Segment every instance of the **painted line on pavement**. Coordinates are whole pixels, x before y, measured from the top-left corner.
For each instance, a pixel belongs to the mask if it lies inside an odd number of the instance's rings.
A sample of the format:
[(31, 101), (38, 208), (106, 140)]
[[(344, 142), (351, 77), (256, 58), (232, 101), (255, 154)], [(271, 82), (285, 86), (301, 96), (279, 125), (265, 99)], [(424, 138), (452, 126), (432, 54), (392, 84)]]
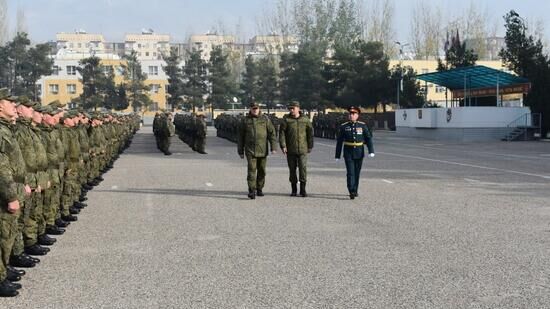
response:
[(396, 154), (381, 152), (377, 152), (380, 154), (405, 158), (410, 158), (414, 159), (427, 161), (439, 163), (449, 164), (466, 167), (477, 168), (482, 169), (502, 172), (521, 175), (541, 178), (546, 179), (550, 179), (550, 175), (543, 175), (511, 170), (505, 169), (495, 168), (484, 166), (457, 162), (451, 161), (434, 159), (417, 156), (407, 155)]
[(382, 179), (382, 181), (388, 183), (389, 184), (393, 184), (394, 182), (384, 179)]
[(204, 184), (208, 187), (213, 187), (213, 184), (209, 182)]
[[(462, 163), (452, 161), (433, 159), (424, 157), (409, 155), (396, 154), (392, 153), (380, 152), (375, 152), (378, 154), (382, 154), (390, 156), (394, 156), (404, 158), (408, 158), (427, 161), (454, 165), (466, 167), (476, 168), (495, 171), (503, 172), (507, 173), (540, 178), (546, 179), (550, 179), (550, 175), (544, 175), (524, 172), (512, 170), (496, 168), (472, 164)], [(330, 147), (334, 147), (334, 145), (330, 145), (322, 143), (316, 143), (319, 145)]]

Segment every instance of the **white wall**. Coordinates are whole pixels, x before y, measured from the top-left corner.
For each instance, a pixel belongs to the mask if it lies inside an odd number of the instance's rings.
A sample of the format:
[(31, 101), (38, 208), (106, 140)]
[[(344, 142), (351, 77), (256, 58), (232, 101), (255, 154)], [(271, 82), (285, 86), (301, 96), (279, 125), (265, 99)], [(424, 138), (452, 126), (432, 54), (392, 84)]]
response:
[[(531, 112), (528, 107), (458, 107), (454, 108), (432, 108), (410, 109), (401, 109), (396, 111), (396, 127), (422, 128), (500, 128), (507, 127), (509, 124), (522, 116)], [(448, 114), (449, 110), (451, 114), (449, 121), (447, 120)], [(422, 115), (419, 118), (419, 110)], [(403, 115), (406, 114), (406, 119)]]

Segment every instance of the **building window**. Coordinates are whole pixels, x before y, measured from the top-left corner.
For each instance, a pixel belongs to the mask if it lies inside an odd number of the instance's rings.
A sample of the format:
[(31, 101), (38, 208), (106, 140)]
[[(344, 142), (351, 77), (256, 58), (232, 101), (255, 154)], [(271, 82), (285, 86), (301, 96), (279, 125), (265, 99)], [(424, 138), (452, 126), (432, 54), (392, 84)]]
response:
[(153, 52), (153, 57), (156, 57), (157, 55), (157, 53), (155, 52)]
[(56, 65), (55, 66), (54, 64), (53, 69), (52, 75), (59, 75), (60, 67)]
[(67, 71), (67, 75), (76, 75), (77, 69), (76, 71), (76, 66), (67, 66), (66, 69)]
[(155, 112), (159, 110), (159, 104), (157, 102), (153, 102), (150, 107), (150, 111), (151, 111)]
[(437, 93), (444, 93), (446, 90), (446, 88), (441, 86), (436, 86), (435, 91)]
[(78, 43), (77, 47), (78, 45), (78, 48), (82, 48), (82, 43)]
[(138, 47), (139, 50), (142, 46), (139, 42)]
[(67, 84), (67, 93), (70, 94), (76, 94), (76, 84)]
[(160, 85), (158, 84), (152, 84), (151, 87), (151, 91), (150, 89), (151, 94), (158, 94), (160, 90)]
[(145, 56), (148, 57), (149, 56), (149, 52), (145, 52)]
[(50, 84), (49, 87), (49, 93), (52, 94), (57, 95), (59, 92), (59, 85), (57, 84)]
[(149, 75), (156, 75), (154, 76), (158, 75), (158, 66), (149, 66)]

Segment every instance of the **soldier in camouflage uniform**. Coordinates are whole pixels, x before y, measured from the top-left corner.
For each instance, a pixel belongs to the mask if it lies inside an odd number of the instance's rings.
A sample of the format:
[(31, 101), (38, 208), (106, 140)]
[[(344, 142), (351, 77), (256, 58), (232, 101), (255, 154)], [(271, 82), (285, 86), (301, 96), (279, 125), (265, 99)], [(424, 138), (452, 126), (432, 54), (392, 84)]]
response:
[[(11, 281), (19, 281), (24, 272), (13, 268), (9, 265), (10, 261), (10, 257), (15, 240), (16, 235), (18, 218), (20, 215), (20, 205), (25, 196), (24, 188), (25, 166), (19, 147), (14, 134), (14, 126), (17, 115), (15, 107), (15, 101), (17, 98), (10, 95), (8, 90), (4, 88), (0, 90), (0, 297), (12, 297), (18, 295), (17, 289), (22, 287), (18, 284)], [(20, 261), (21, 265), (25, 261), (27, 266), (35, 263), (21, 255), (16, 262)], [(15, 266), (21, 266), (17, 262)]]
[(263, 189), (265, 183), (267, 156), (269, 152), (269, 145), (271, 149), (271, 153), (275, 153), (277, 148), (275, 128), (267, 116), (263, 115), (260, 111), (259, 105), (252, 102), (248, 115), (244, 117), (239, 127), (238, 142), (238, 154), (243, 160), (246, 156), (247, 162), (247, 173), (248, 195), (249, 199), (254, 199), (258, 196), (264, 196)]

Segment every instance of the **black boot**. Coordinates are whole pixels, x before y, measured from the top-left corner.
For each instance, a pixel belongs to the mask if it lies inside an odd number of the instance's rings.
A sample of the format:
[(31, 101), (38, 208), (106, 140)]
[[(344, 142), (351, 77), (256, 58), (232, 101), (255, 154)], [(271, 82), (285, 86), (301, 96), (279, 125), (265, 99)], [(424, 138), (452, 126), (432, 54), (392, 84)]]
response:
[(3, 280), (5, 281), (0, 282), (0, 297), (14, 297), (18, 295), (19, 294), (17, 290), (12, 286), (8, 280)]
[(14, 267), (29, 268), (35, 267), (36, 265), (36, 263), (31, 260), (27, 258), (23, 255), (16, 255), (18, 256), (14, 256), (10, 257), (10, 259), (9, 264)]
[(263, 197), (264, 195), (262, 189), (257, 189), (256, 194), (256, 196)]
[(34, 245), (26, 247), (24, 249), (26, 254), (31, 255), (36, 255), (40, 256), (45, 255), (49, 252), (49, 249), (41, 246), (38, 244), (34, 244)]
[(27, 253), (22, 253), (23, 258), (27, 259), (35, 263), (36, 264), (40, 263), (40, 259), (26, 254)]
[(7, 271), (7, 275), (6, 279), (10, 281), (11, 282), (16, 282), (21, 280), (21, 276), (17, 273), (13, 271), (11, 271), (8, 267)]
[(50, 237), (46, 234), (41, 234), (43, 235), (38, 236), (38, 243), (43, 246), (49, 246), (53, 245), (56, 241), (56, 239)]
[(73, 215), (65, 215), (67, 216), (62, 216), (61, 219), (68, 222), (73, 222), (78, 220), (78, 217), (77, 217)]
[(351, 200), (355, 199), (355, 194), (354, 193), (350, 193), (350, 195), (349, 195)]
[(255, 190), (251, 189), (249, 189), (248, 198), (250, 199), (254, 199), (256, 198), (256, 194)]
[(15, 273), (20, 276), (23, 276), (27, 273), (23, 270), (17, 269), (9, 265), (7, 267), (8, 272), (9, 271)]
[(83, 195), (80, 195), (79, 197), (79, 201), (82, 202), (86, 201), (87, 199), (88, 198)]
[(73, 206), (74, 207), (70, 207), (69, 210), (69, 211), (71, 215), (75, 215), (80, 213), (80, 209), (77, 208)]
[(55, 226), (62, 228), (65, 228), (70, 225), (70, 222), (68, 222), (60, 218), (59, 218), (55, 220)]
[(306, 186), (306, 183), (300, 183), (300, 196), (303, 197), (307, 197), (306, 188), (305, 190)]
[(291, 183), (291, 196), (297, 196), (297, 184), (295, 183)]

